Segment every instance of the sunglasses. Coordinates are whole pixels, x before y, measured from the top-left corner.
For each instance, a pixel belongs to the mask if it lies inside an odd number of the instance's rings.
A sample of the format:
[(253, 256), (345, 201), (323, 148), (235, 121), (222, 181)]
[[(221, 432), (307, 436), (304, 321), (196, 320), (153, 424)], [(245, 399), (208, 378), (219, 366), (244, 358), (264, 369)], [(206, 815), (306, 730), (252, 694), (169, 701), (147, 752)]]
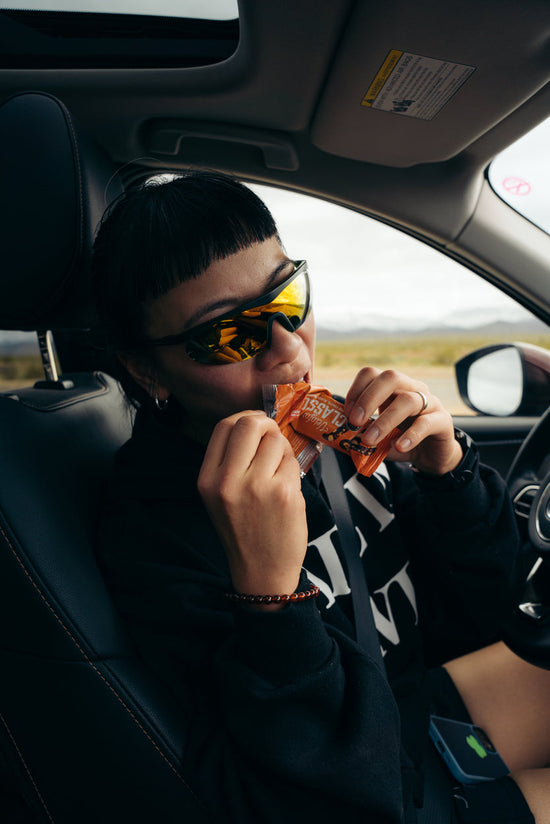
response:
[(310, 306), (310, 287), (306, 261), (294, 261), (295, 269), (291, 276), (267, 293), (232, 310), (179, 334), (143, 341), (148, 346), (167, 346), (185, 344), (185, 352), (191, 359), (204, 364), (225, 364), (240, 362), (257, 355), (270, 346), (273, 322), (277, 321), (293, 333), (305, 322)]

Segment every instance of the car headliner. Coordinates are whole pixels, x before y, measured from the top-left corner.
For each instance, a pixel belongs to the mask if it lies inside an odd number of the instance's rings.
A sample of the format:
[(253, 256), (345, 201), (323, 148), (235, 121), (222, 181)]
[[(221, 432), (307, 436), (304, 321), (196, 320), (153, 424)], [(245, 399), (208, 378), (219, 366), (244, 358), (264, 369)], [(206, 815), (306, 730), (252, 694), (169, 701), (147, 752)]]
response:
[[(5, 97), (16, 91), (41, 89), (57, 95), (116, 160), (126, 181), (152, 170), (204, 166), (232, 171), (245, 179), (293, 188), (347, 205), (404, 229), (465, 263), (512, 294), (544, 319), (550, 320), (550, 237), (515, 213), (494, 194), (484, 175), (493, 156), (550, 114), (550, 8), (546, 0), (465, 0), (458, 5), (425, 0), (393, 0), (384, 4), (343, 0), (240, 0), (240, 42), (233, 56), (215, 65), (195, 68), (0, 69), (0, 93)], [(361, 106), (361, 101), (392, 48), (472, 67), (476, 69), (431, 121)]]

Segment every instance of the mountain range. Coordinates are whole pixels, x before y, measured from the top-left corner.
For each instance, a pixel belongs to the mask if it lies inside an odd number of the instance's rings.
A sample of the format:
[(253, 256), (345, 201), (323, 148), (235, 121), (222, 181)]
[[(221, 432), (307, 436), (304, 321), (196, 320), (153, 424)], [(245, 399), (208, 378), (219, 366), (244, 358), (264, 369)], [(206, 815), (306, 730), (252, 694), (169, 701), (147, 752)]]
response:
[(322, 340), (373, 339), (385, 337), (422, 335), (427, 336), (462, 335), (460, 334), (480, 335), (508, 340), (516, 340), (526, 335), (539, 335), (550, 334), (550, 328), (544, 323), (526, 312), (519, 315), (510, 314), (506, 318), (492, 310), (479, 309), (473, 312), (461, 311), (451, 313), (435, 322), (430, 319), (374, 316), (357, 323), (350, 318), (347, 322), (331, 325), (321, 322), (317, 322), (317, 339)]
[[(526, 335), (550, 334), (547, 324), (524, 312), (519, 316), (502, 317), (502, 312), (481, 309), (473, 312), (463, 311), (448, 314), (437, 322), (425, 319), (382, 316), (363, 317), (359, 320), (349, 317), (332, 325), (317, 321), (317, 338), (321, 341), (332, 340), (373, 339), (386, 337), (424, 335), (435, 336), (470, 334), (477, 334), (503, 340), (517, 340)], [(13, 331), (0, 331), (0, 354), (13, 355), (25, 355), (37, 353), (36, 333)]]

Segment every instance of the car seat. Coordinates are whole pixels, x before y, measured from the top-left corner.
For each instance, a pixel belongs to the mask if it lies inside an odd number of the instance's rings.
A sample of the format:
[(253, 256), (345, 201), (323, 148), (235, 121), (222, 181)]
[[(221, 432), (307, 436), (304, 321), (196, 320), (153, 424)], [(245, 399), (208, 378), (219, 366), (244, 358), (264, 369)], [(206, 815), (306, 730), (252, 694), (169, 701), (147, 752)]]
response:
[(0, 330), (38, 330), (47, 368), (46, 379), (29, 388), (0, 395), (0, 780), (0, 820), (5, 821), (48, 821), (56, 824), (129, 821), (197, 824), (211, 820), (179, 769), (184, 745), (177, 705), (140, 663), (111, 602), (96, 565), (92, 551), (94, 524), (100, 493), (116, 450), (131, 434), (131, 411), (116, 380), (100, 371), (57, 376), (48, 354), (48, 331), (82, 329), (93, 323), (89, 261), (93, 235), (106, 203), (121, 189), (111, 163), (77, 125), (65, 106), (49, 93), (30, 92), (12, 96), (0, 108), (0, 144), (2, 157), (0, 243)]

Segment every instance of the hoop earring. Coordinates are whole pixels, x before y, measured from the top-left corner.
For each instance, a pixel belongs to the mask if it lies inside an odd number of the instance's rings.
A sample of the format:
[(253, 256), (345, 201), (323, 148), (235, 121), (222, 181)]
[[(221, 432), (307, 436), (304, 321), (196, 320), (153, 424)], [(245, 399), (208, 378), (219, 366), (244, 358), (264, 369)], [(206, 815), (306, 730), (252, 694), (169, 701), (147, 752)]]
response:
[(159, 397), (155, 395), (153, 399), (155, 405), (157, 409), (161, 412), (162, 412), (166, 411), (169, 402), (169, 398), (163, 399), (164, 400), (159, 399)]

